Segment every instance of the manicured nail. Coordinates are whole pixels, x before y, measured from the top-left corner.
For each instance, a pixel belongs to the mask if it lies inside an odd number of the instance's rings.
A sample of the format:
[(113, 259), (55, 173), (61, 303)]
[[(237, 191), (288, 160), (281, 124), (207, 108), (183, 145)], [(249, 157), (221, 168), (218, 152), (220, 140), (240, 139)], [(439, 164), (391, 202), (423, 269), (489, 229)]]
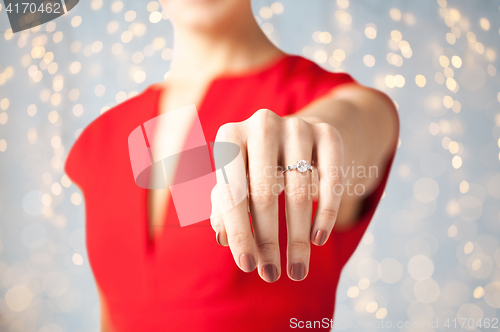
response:
[(220, 233), (217, 229), (216, 234), (216, 242), (220, 245), (222, 245), (220, 241)]
[(290, 275), (293, 280), (299, 281), (305, 278), (305, 267), (303, 263), (293, 263), (290, 268)]
[(318, 230), (316, 233), (312, 242), (316, 245), (321, 246), (324, 244), (326, 237), (326, 231), (322, 230)]
[(263, 276), (266, 282), (275, 282), (277, 279), (277, 268), (272, 264), (267, 264), (263, 266), (262, 271)]
[(240, 257), (240, 265), (243, 271), (246, 272), (250, 272), (254, 270), (256, 266), (255, 263), (253, 256), (249, 254), (242, 254)]

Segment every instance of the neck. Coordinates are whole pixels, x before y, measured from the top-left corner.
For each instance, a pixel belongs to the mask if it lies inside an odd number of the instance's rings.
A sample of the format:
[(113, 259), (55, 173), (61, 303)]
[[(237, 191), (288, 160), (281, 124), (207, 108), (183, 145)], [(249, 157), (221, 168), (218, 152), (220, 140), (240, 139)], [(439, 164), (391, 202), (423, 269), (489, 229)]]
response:
[(223, 74), (245, 71), (278, 57), (283, 54), (265, 35), (260, 28), (252, 15), (244, 24), (240, 22), (222, 31), (209, 32), (196, 31), (176, 28), (174, 36), (173, 56), (169, 73), (169, 80), (196, 82), (203, 82)]

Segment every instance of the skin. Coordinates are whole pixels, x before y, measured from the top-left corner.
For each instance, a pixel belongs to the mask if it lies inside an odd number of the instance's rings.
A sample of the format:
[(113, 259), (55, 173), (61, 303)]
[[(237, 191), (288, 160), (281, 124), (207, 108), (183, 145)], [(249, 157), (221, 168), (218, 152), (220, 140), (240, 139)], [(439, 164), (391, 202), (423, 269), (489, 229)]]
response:
[[(246, 272), (257, 271), (263, 280), (272, 283), (281, 277), (278, 237), (278, 196), (269, 190), (270, 185), (276, 184), (285, 190), (287, 222), (287, 274), (290, 279), (300, 281), (307, 277), (311, 244), (324, 246), (334, 226), (340, 231), (355, 225), (363, 201), (376, 187), (381, 179), (374, 177), (352, 177), (352, 173), (332, 172), (335, 167), (346, 170), (348, 166), (377, 167), (379, 176), (384, 173), (385, 164), (395, 145), (399, 128), (397, 113), (391, 100), (381, 92), (361, 85), (347, 84), (332, 91), (324, 97), (313, 102), (290, 117), (280, 117), (270, 110), (256, 110), (255, 114), (243, 122), (226, 124), (220, 127), (216, 140), (238, 144), (248, 168), (250, 195), (227, 212), (210, 217), (218, 244), (229, 246), (238, 267)], [(263, 66), (279, 59), (284, 53), (273, 45), (260, 29), (252, 13), (250, 0), (162, 0), (162, 5), (174, 27), (174, 50), (169, 75), (163, 83), (166, 90), (160, 101), (160, 114), (191, 104), (199, 105), (210, 82), (220, 75), (243, 72)], [(150, 190), (148, 201), (152, 239), (156, 239), (160, 236), (170, 194), (168, 190)], [(235, 195), (240, 188), (232, 188), (219, 182), (212, 194), (212, 203), (220, 205)], [(315, 171), (303, 173), (293, 170), (281, 175), (279, 168), (294, 164), (301, 159), (314, 162)], [(349, 185), (363, 185), (364, 195), (334, 193), (335, 185)], [(105, 299), (99, 290), (102, 306), (102, 331), (112, 331)], [(184, 135), (186, 128), (168, 127), (175, 135)], [(317, 199), (316, 219), (312, 220), (312, 204)], [(311, 195), (307, 194), (311, 184), (320, 189)], [(251, 214), (254, 233), (250, 230), (249, 210)], [(270, 166), (274, 171), (264, 173), (263, 169)]]

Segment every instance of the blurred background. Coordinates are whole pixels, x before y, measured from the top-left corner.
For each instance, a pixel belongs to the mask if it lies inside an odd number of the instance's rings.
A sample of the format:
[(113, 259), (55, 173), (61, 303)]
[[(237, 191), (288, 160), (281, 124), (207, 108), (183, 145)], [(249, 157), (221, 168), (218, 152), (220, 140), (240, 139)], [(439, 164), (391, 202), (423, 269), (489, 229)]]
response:
[[(497, 318), (500, 305), (500, 81), (498, 53), (500, 49), (500, 1), (426, 1), (327, 0), (275, 2), (260, 0), (253, 2), (256, 17), (269, 38), (287, 52), (306, 56), (330, 71), (346, 71), (360, 82), (386, 92), (397, 104), (401, 121), (400, 145), (385, 195), (360, 246), (344, 270), (337, 294), (336, 330), (353, 330), (345, 322), (418, 321), (439, 320), (440, 328), (392, 327), (399, 331), (500, 331), (500, 321), (495, 328), (476, 327), (478, 320)], [(90, 0), (81, 2), (65, 16), (32, 29), (13, 34), (9, 27), (5, 6), (0, 6), (0, 331), (97, 331), (99, 319), (98, 298), (86, 255), (84, 205), (81, 194), (63, 173), (64, 160), (75, 139), (86, 125), (111, 107), (140, 92), (150, 84), (164, 79), (172, 53), (172, 28), (157, 1)], [(358, 327), (364, 331), (382, 330), (373, 326)], [(461, 328), (461, 318), (475, 319)], [(442, 326), (449, 317), (451, 327)]]

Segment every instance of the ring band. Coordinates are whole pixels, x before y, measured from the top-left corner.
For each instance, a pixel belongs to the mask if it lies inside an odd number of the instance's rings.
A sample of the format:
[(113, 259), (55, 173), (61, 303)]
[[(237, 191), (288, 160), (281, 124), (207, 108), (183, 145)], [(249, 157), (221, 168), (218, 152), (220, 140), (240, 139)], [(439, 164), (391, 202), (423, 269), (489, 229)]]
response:
[(287, 166), (287, 168), (282, 171), (282, 175), (283, 174), (287, 171), (292, 170), (297, 170), (302, 173), (307, 171), (308, 170), (313, 171), (313, 167), (304, 160), (298, 160), (296, 165), (291, 165)]

